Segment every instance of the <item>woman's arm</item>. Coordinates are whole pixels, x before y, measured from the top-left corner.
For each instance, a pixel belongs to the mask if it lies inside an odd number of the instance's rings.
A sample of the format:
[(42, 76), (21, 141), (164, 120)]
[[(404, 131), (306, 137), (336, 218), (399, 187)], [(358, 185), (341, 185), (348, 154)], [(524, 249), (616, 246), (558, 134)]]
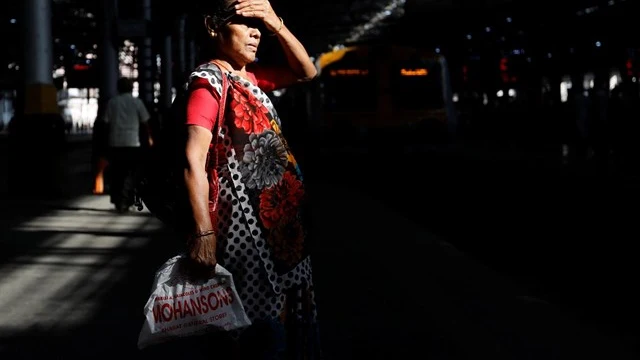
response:
[(236, 7), (238, 14), (247, 17), (252, 17), (261, 19), (269, 31), (273, 32), (277, 36), (285, 54), (289, 67), (289, 73), (283, 72), (278, 76), (286, 76), (278, 82), (287, 83), (292, 83), (311, 80), (317, 76), (317, 70), (304, 47), (291, 31), (286, 27), (280, 17), (278, 17), (267, 0), (238, 0)]
[(317, 69), (311, 60), (306, 50), (299, 40), (294, 35), (278, 18), (279, 24), (281, 24), (281, 29), (276, 28), (275, 33), (282, 47), (289, 65), (292, 71), (296, 76), (298, 81), (309, 81), (316, 77), (317, 73)]
[(187, 105), (187, 139), (185, 149), (186, 162), (184, 172), (184, 178), (189, 202), (192, 212), (194, 226), (192, 235), (188, 240), (188, 249), (190, 258), (203, 267), (211, 268), (216, 266), (216, 236), (213, 232), (213, 226), (209, 211), (209, 182), (206, 170), (206, 162), (210, 144), (213, 136), (210, 129), (217, 115), (217, 102), (208, 89), (201, 87), (192, 90)]
[(188, 242), (189, 255), (197, 264), (207, 267), (214, 267), (216, 263), (216, 237), (212, 230), (213, 230), (209, 212), (209, 184), (205, 168), (209, 144), (212, 138), (211, 132), (206, 129), (199, 126), (189, 126), (186, 148), (186, 164), (184, 172), (184, 178), (190, 205), (192, 210), (194, 225), (194, 232)]

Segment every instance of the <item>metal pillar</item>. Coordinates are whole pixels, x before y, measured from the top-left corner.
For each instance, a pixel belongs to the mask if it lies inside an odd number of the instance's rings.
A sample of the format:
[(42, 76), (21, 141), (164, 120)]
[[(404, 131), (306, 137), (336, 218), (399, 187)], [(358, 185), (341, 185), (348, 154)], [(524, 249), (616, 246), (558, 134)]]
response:
[(23, 26), (25, 38), (24, 45), (24, 70), (25, 92), (25, 114), (54, 114), (58, 113), (56, 90), (53, 84), (53, 62), (52, 17), (52, 5), (50, 0), (24, 0), (24, 17)]
[(182, 15), (178, 21), (178, 37), (177, 41), (178, 47), (178, 57), (177, 68), (179, 72), (179, 79), (182, 80), (186, 75), (187, 68), (186, 57), (186, 29), (185, 31), (186, 24), (186, 15)]
[(108, 126), (104, 121), (107, 104), (109, 100), (117, 94), (117, 80), (120, 75), (119, 68), (118, 47), (117, 20), (117, 0), (101, 0), (101, 24), (102, 37), (101, 42), (98, 48), (99, 53), (98, 60), (98, 64), (100, 76), (98, 106), (98, 112), (93, 124), (93, 130), (92, 167), (94, 185), (93, 190), (98, 193), (103, 192), (105, 188), (105, 173), (107, 165), (107, 155), (105, 151), (108, 144)]
[(164, 35), (163, 54), (161, 61), (161, 74), (162, 78), (161, 87), (161, 105), (163, 111), (170, 108), (172, 101), (173, 75), (172, 70), (173, 66), (172, 51), (172, 37), (169, 33)]
[(454, 142), (458, 140), (457, 138), (459, 127), (455, 105), (453, 102), (453, 94), (450, 73), (448, 63), (444, 57), (440, 57), (439, 61), (441, 67), (441, 71), (443, 75), (442, 80), (443, 98), (445, 99), (444, 103), (447, 116), (447, 128), (448, 132), (451, 137), (450, 140)]
[(57, 92), (53, 79), (52, 0), (26, 0), (22, 3), (24, 16), (22, 22), (24, 79), (23, 86), (18, 89), (18, 106), (10, 127), (9, 185), (10, 193), (22, 197), (34, 196), (40, 198), (50, 195), (57, 195), (62, 188), (64, 173), (62, 166), (62, 158), (65, 139), (65, 123), (58, 109)]
[(140, 48), (139, 69), (139, 97), (145, 104), (150, 112), (152, 112), (154, 104), (154, 62), (152, 50), (152, 33), (150, 29), (152, 11), (151, 10), (151, 0), (143, 0), (143, 12), (142, 16), (146, 26), (145, 36), (143, 37), (142, 44)]
[(189, 50), (188, 67), (189, 71), (190, 71), (195, 68), (196, 64), (197, 50), (196, 44), (194, 40), (190, 40), (189, 43)]
[[(51, 6), (51, 2), (47, 0), (26, 0), (24, 4), (25, 8), (25, 15), (23, 24), (26, 38), (31, 40), (24, 44), (27, 57), (25, 59), (25, 80), (27, 84), (53, 84), (52, 73), (52, 62), (53, 58), (52, 51), (51, 18), (52, 14)], [(37, 54), (39, 56), (28, 56)]]
[(101, 79), (99, 97), (99, 114), (102, 114), (103, 108), (108, 100), (117, 94), (117, 80), (119, 76), (117, 41), (116, 26), (117, 0), (102, 0), (103, 17), (102, 22), (103, 30), (102, 34), (101, 53), (99, 58)]

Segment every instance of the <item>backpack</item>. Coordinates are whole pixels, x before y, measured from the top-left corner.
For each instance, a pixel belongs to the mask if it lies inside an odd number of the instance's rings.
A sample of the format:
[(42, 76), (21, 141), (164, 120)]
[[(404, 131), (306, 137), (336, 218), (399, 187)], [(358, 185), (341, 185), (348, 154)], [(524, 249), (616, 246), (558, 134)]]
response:
[[(165, 224), (174, 227), (179, 227), (191, 221), (191, 209), (184, 181), (184, 173), (186, 158), (184, 153), (187, 137), (187, 126), (185, 126), (186, 112), (189, 91), (185, 90), (178, 93), (162, 123), (160, 131), (154, 138), (154, 146), (147, 148), (135, 179), (134, 194), (134, 204), (140, 212), (146, 207), (151, 213)], [(212, 130), (213, 137), (209, 149), (209, 158), (215, 151), (218, 139), (217, 132), (224, 116), (228, 90), (228, 79), (221, 70), (223, 84), (218, 115)], [(216, 155), (215, 160), (211, 166), (215, 169), (218, 163)], [(207, 174), (210, 170), (210, 162), (207, 160)]]

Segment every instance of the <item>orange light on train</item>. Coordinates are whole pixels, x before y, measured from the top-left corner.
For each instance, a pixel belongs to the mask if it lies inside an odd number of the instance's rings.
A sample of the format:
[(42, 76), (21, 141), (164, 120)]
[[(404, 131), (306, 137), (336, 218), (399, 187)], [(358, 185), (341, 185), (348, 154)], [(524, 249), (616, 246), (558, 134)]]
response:
[(424, 68), (419, 68), (421, 69), (401, 69), (401, 75), (404, 76), (427, 76), (428, 74), (428, 70)]
[(330, 70), (330, 76), (364, 76), (368, 75), (369, 71), (370, 70), (364, 69), (339, 69), (335, 70)]

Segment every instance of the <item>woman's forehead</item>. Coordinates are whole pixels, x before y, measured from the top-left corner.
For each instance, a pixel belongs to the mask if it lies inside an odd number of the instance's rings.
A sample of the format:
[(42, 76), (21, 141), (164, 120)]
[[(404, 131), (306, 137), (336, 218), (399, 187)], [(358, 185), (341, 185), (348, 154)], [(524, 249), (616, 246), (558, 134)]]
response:
[(237, 24), (248, 25), (246, 26), (257, 28), (262, 26), (263, 22), (257, 18), (247, 17), (240, 15), (235, 15), (229, 19), (228, 23), (233, 24)]

